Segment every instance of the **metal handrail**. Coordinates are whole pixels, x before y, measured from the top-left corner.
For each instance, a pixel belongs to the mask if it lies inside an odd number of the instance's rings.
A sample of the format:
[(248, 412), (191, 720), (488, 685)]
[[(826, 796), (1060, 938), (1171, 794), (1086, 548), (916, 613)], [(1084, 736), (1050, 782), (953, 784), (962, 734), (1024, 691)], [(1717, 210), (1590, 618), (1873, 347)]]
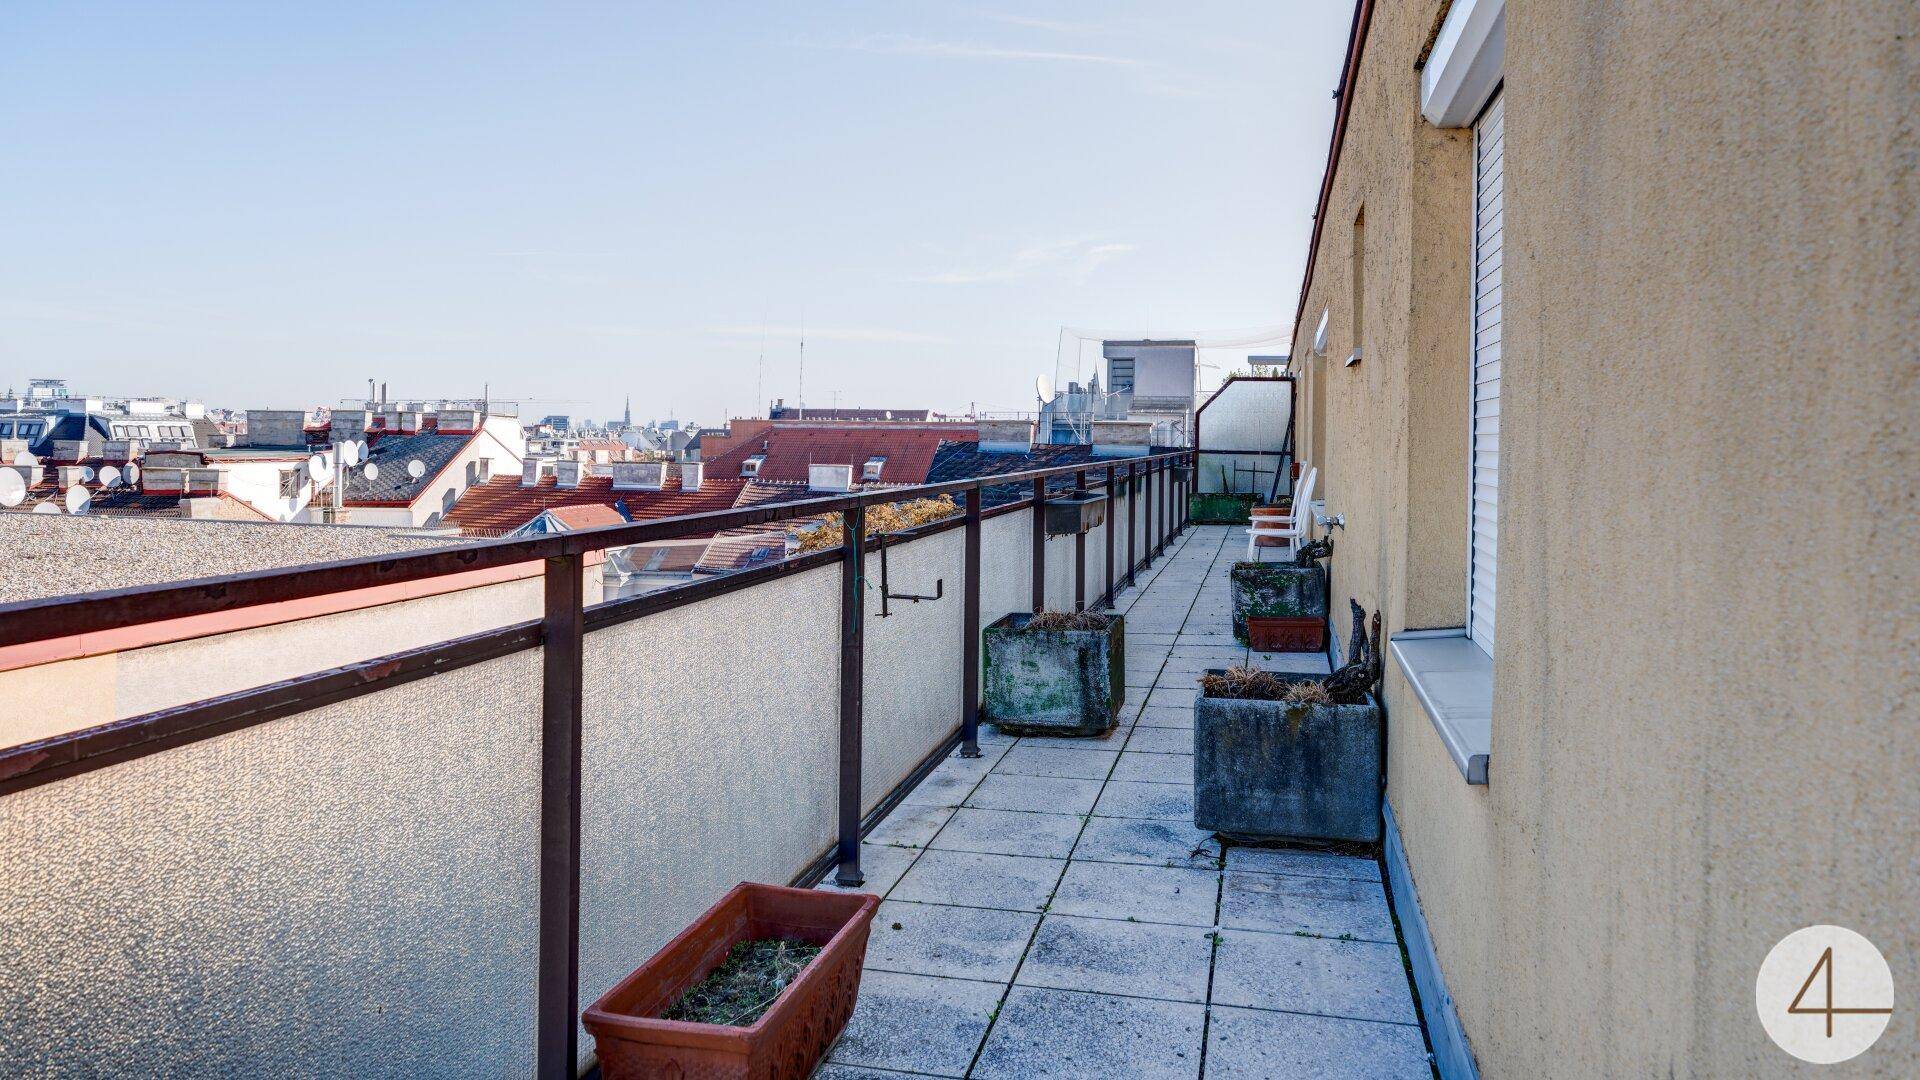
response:
[[(431, 578), (513, 564), (672, 539), (886, 503), (1068, 476), (1091, 467), (1084, 463), (960, 480), (882, 489), (597, 527), (537, 538), (485, 540), (415, 553), (374, 556), (0, 604), (0, 647), (296, 599)], [(1165, 466), (1192, 453), (1184, 450), (1127, 459), (1129, 463)]]

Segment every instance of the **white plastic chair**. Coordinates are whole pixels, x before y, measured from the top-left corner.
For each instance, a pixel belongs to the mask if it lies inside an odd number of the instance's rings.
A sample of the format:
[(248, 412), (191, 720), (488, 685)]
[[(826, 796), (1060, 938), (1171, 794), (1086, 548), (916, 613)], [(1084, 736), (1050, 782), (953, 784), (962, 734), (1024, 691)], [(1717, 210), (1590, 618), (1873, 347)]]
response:
[(1248, 538), (1248, 561), (1260, 561), (1259, 551), (1263, 545), (1258, 542), (1261, 537), (1284, 538), (1287, 542), (1287, 551), (1290, 558), (1297, 554), (1300, 542), (1306, 538), (1310, 514), (1309, 505), (1317, 477), (1317, 468), (1309, 468), (1296, 484), (1288, 518), (1256, 518), (1247, 530)]

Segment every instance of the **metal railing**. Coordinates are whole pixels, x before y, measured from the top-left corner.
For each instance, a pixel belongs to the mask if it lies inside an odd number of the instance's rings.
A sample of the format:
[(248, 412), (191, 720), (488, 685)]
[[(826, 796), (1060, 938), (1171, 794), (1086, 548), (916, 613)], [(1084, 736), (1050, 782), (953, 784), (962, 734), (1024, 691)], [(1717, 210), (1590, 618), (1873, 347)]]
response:
[[(1127, 493), (1125, 572), (1116, 575), (1115, 520), (1104, 529), (1104, 590), (1091, 606), (1103, 607), (1184, 528), (1194, 451), (1180, 451), (696, 514), (531, 538), (489, 540), (440, 549), (0, 604), (0, 647), (543, 560), (543, 617), (0, 750), (0, 797), (532, 648), (543, 649), (542, 677), (537, 1070), (540, 1077), (571, 1078), (577, 1061), (584, 634), (834, 562), (841, 566), (837, 839), (801, 878), (815, 877), (830, 866), (840, 884), (860, 885), (860, 838), (893, 804), (887, 798), (863, 819), (861, 789), (866, 554), (876, 539), (866, 535), (867, 507), (945, 495), (962, 497), (961, 514), (888, 536), (889, 546), (955, 528), (965, 528), (960, 731), (940, 745), (892, 797), (902, 795), (956, 743), (963, 755), (978, 757), (981, 530), (983, 519), (1032, 510), (1032, 605), (1045, 608), (1046, 507), (1052, 481), (1070, 477), (1077, 492)], [(585, 606), (583, 572), (586, 553), (836, 512), (844, 517), (840, 547), (647, 594)], [(1074, 541), (1075, 609), (1086, 609), (1086, 534)], [(983, 511), (983, 491), (1029, 483), (1033, 493), (1019, 501)]]

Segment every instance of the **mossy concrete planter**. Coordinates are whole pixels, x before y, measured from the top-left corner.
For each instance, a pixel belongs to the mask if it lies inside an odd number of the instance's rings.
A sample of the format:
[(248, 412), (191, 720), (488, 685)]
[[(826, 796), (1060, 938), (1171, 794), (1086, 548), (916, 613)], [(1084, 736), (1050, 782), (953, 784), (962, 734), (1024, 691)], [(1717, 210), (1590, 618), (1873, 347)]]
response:
[[(1195, 704), (1195, 823), (1198, 828), (1237, 840), (1291, 840), (1375, 843), (1379, 842), (1383, 732), (1377, 703), (1358, 705), (1299, 705), (1268, 701), (1214, 698), (1202, 695)], [(1310, 681), (1316, 676), (1282, 676), (1289, 681)]]
[(1115, 613), (1105, 630), (1065, 631), (1026, 631), (1031, 614), (1013, 612), (983, 630), (983, 712), (987, 720), (1005, 732), (1021, 735), (1098, 736), (1112, 729), (1124, 700), (1124, 617)]
[(1192, 524), (1247, 524), (1255, 498), (1252, 494), (1216, 493), (1195, 493), (1188, 496), (1188, 518)]
[(1233, 626), (1236, 637), (1243, 643), (1248, 641), (1247, 618), (1317, 618), (1324, 622), (1327, 613), (1325, 568), (1319, 565), (1301, 567), (1285, 563), (1242, 563), (1234, 566), (1230, 572), (1233, 607)]

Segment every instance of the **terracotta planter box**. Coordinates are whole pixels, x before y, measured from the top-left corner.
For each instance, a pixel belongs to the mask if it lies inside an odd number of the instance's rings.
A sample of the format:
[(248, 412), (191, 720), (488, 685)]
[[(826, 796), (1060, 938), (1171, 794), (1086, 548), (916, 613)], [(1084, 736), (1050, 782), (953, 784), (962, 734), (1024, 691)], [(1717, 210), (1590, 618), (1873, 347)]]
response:
[[(1236, 840), (1296, 840), (1377, 843), (1380, 838), (1381, 767), (1384, 742), (1378, 704), (1316, 705), (1208, 697), (1203, 694), (1195, 704), (1195, 826)], [(1318, 676), (1282, 675), (1287, 681), (1309, 681)]]
[(1246, 619), (1248, 643), (1254, 650), (1266, 652), (1324, 652), (1326, 645), (1326, 622), (1324, 616), (1296, 617), (1265, 617), (1251, 616)]
[[(1289, 563), (1238, 563), (1230, 571), (1233, 608), (1233, 627), (1237, 638), (1250, 644), (1248, 620), (1252, 618), (1294, 620), (1316, 619), (1324, 627), (1326, 616), (1326, 570), (1321, 566), (1300, 567)], [(1325, 648), (1322, 637), (1315, 648)]]
[(1112, 729), (1124, 700), (1124, 617), (1115, 613), (1106, 629), (1077, 631), (1032, 631), (1024, 629), (1032, 614), (1011, 613), (983, 630), (983, 715), (1000, 730), (1017, 735), (1100, 736)]
[[(720, 1080), (805, 1080), (846, 1025), (854, 1009), (871, 920), (880, 900), (877, 896), (740, 883), (645, 963), (587, 1009), (582, 1021), (594, 1040), (604, 1080), (662, 1077), (710, 1078)], [(824, 947), (754, 1024), (742, 1027), (665, 1020), (658, 1017), (721, 962), (736, 942), (773, 937), (792, 938)]]

